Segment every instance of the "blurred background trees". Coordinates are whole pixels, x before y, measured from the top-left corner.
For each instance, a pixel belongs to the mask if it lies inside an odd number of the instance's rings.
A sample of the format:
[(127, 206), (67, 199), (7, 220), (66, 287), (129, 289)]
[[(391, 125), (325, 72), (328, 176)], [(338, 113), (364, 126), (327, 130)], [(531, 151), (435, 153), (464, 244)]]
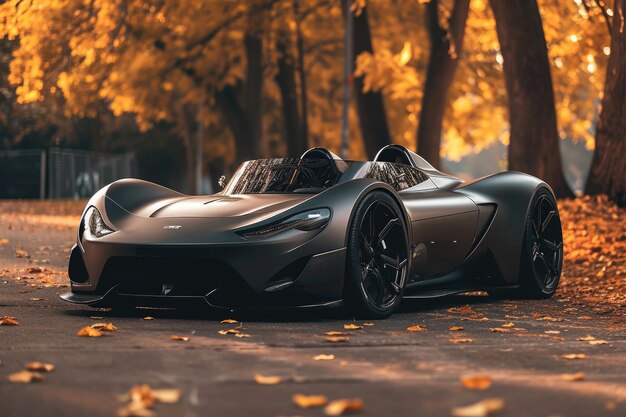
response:
[[(511, 167), (545, 178), (560, 196), (583, 191), (592, 149), (597, 148), (587, 188), (623, 202), (625, 182), (624, 153), (624, 1), (615, 0), (351, 0), (353, 55), (345, 57), (342, 2), (333, 0), (168, 1), (144, 0), (0, 0), (0, 148), (13, 148), (57, 145), (112, 152), (130, 150), (137, 152), (144, 177), (189, 191), (198, 190), (198, 172), (213, 180), (245, 159), (299, 154), (308, 147), (324, 146), (340, 154), (342, 89), (346, 80), (352, 88), (349, 159), (370, 158), (386, 143), (399, 143), (418, 151), (435, 165), (465, 176), (479, 176)], [(353, 60), (355, 72), (348, 80), (343, 78), (343, 59)]]

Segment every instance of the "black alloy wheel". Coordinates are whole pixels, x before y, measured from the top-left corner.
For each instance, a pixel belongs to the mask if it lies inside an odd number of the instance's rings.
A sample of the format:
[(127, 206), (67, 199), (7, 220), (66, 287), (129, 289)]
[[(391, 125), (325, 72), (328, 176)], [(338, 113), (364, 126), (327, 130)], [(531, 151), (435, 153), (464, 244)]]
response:
[(407, 232), (403, 215), (393, 198), (383, 191), (374, 191), (364, 198), (357, 208), (350, 229), (348, 248), (348, 268), (345, 297), (346, 301), (353, 310), (368, 317), (381, 318), (392, 314), (398, 307), (401, 301), (408, 272), (408, 243)]

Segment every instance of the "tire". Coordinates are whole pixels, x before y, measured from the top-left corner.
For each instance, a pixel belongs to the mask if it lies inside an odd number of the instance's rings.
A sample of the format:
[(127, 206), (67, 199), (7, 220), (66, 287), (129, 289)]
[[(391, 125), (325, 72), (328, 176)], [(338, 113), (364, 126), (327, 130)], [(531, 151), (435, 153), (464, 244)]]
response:
[(402, 212), (392, 197), (384, 191), (373, 191), (365, 196), (357, 206), (348, 230), (347, 267), (344, 291), (344, 300), (351, 314), (369, 318), (384, 318), (396, 311), (401, 302), (407, 278), (409, 262), (408, 256), (409, 248), (406, 223)]
[(508, 298), (542, 299), (549, 298), (555, 293), (560, 280), (563, 258), (563, 242), (561, 224), (557, 205), (553, 195), (547, 188), (540, 188), (533, 197), (526, 218), (519, 277), (520, 288), (512, 291), (496, 291), (489, 294), (498, 297), (506, 296)]

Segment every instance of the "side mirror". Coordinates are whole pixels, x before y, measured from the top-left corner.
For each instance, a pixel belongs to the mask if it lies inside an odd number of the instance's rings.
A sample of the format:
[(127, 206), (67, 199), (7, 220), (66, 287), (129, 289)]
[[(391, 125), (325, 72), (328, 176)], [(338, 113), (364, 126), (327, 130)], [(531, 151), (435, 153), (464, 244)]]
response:
[(223, 189), (225, 186), (227, 181), (226, 180), (226, 176), (222, 174), (218, 180), (218, 184), (221, 189)]

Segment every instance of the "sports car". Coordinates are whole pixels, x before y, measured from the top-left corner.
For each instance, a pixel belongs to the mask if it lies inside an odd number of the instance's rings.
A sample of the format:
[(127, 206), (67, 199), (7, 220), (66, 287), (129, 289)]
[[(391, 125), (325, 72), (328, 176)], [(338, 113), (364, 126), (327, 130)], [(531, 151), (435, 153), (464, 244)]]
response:
[(355, 315), (376, 318), (390, 316), (405, 298), (426, 298), (473, 291), (485, 291), (491, 295), (524, 298), (549, 298), (559, 285), (563, 256), (562, 231), (555, 196), (549, 185), (537, 178), (520, 172), (503, 172), (466, 183), (459, 178), (438, 171), (418, 155), (397, 144), (382, 148), (373, 161), (345, 161), (324, 148), (311, 148), (299, 158), (260, 159), (244, 162), (216, 195), (190, 196), (138, 179), (122, 179), (105, 186), (90, 199), (83, 213), (69, 260), (71, 291), (60, 296), (66, 301), (97, 306), (198, 300), (213, 307), (232, 309), (342, 306)]

